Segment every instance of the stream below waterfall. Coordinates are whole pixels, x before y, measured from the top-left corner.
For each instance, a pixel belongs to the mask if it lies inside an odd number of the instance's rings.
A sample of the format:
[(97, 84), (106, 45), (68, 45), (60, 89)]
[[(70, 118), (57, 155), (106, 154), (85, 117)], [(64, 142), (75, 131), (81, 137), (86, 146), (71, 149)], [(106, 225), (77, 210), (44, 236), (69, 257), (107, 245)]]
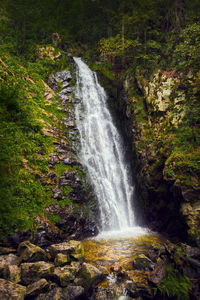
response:
[[(113, 300), (144, 299), (148, 299), (152, 297), (151, 290), (148, 289), (148, 281), (151, 275), (150, 275), (155, 268), (155, 263), (163, 249), (163, 244), (164, 240), (155, 235), (149, 234), (135, 238), (109, 239), (89, 239), (84, 241), (85, 257), (86, 262), (98, 268), (105, 276), (101, 282), (95, 286), (91, 299), (96, 300)], [(141, 296), (145, 298), (138, 298)]]

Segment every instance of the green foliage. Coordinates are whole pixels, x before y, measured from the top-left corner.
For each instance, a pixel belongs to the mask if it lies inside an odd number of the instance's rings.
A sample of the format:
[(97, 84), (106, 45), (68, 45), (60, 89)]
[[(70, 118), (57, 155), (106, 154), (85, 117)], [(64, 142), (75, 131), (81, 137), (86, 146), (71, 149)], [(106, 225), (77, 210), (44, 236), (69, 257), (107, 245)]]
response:
[(73, 191), (73, 188), (70, 186), (64, 186), (63, 192), (64, 190), (64, 195), (67, 196)]
[(200, 23), (195, 23), (188, 26), (183, 30), (181, 32), (180, 37), (181, 41), (177, 46), (174, 52), (174, 59), (176, 63), (176, 66), (180, 68), (181, 69), (188, 68), (192, 69), (196, 71), (199, 71), (200, 65)]
[(52, 223), (55, 225), (60, 223), (61, 219), (59, 215), (48, 215), (48, 218), (51, 222)]
[(128, 53), (131, 49), (132, 47), (136, 46), (134, 42), (132, 40), (122, 39), (119, 34), (114, 37), (112, 36), (109, 38), (100, 40), (99, 45), (99, 49), (100, 55), (104, 61), (105, 60), (112, 61), (113, 58), (117, 57), (121, 57)]
[(179, 300), (180, 299), (188, 300), (189, 298), (189, 291), (191, 287), (191, 283), (188, 277), (184, 276), (181, 275), (179, 271), (169, 266), (167, 270), (167, 278), (166, 278), (163, 280), (158, 288), (162, 295), (164, 296), (171, 297), (175, 297)]
[(39, 120), (42, 115), (44, 86), (41, 82), (40, 76), (34, 76), (38, 72), (36, 67), (32, 76), (36, 78), (37, 86), (32, 80), (27, 80), (28, 76), (28, 70), (23, 67), (23, 63), (14, 56), (1, 51), (0, 78), (1, 82), (0, 89), (0, 112), (1, 116), (0, 123), (0, 173), (1, 177), (0, 188), (0, 211), (1, 215), (0, 224), (0, 231), (2, 238), (11, 233), (16, 229), (21, 230), (30, 229), (34, 220), (35, 214), (42, 214), (45, 207), (51, 203), (52, 199), (52, 192), (48, 191), (44, 185), (38, 180), (35, 177), (38, 171), (41, 177), (46, 175), (48, 170), (46, 158), (43, 160), (39, 159), (40, 152), (47, 156), (54, 140), (50, 137), (44, 136), (42, 132), (42, 124)]
[(70, 198), (66, 198), (64, 199), (59, 201), (59, 205), (62, 207), (68, 206), (72, 205), (72, 200)]

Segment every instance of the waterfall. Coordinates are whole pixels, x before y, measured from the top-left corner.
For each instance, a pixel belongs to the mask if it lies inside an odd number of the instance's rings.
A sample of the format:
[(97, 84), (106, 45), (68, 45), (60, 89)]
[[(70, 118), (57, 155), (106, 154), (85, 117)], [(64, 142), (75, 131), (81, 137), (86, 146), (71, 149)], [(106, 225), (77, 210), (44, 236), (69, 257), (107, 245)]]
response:
[(110, 113), (106, 104), (107, 97), (105, 92), (98, 82), (96, 73), (92, 72), (86, 64), (79, 58), (74, 58), (76, 65), (76, 77), (77, 81), (75, 91), (75, 97), (76, 101), (75, 110), (76, 125), (80, 134), (81, 149), (80, 152), (80, 159), (83, 165), (87, 168), (90, 179), (97, 197), (100, 211), (101, 231), (117, 231), (127, 230), (135, 225), (133, 209), (132, 205), (134, 198), (134, 188), (132, 184), (132, 179), (129, 171), (129, 167), (125, 159), (124, 147), (123, 142), (114, 124)]

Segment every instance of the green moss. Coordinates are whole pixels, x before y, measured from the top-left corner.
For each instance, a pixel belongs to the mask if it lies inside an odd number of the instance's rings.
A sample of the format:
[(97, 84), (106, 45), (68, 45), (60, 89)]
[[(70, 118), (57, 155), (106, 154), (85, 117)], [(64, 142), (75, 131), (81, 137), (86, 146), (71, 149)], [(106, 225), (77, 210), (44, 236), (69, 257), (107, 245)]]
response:
[(174, 180), (175, 179), (180, 179), (182, 183), (188, 186), (194, 186), (200, 182), (200, 153), (197, 151), (190, 153), (187, 154), (183, 152), (173, 152), (167, 160), (165, 164), (165, 167), (163, 173), (166, 178), (167, 178), (171, 177), (168, 175), (173, 175)]
[(74, 189), (70, 186), (64, 186), (64, 187), (63, 191), (65, 196), (68, 196), (73, 190)]
[(59, 215), (49, 215), (48, 218), (51, 222), (51, 223), (55, 224), (53, 225), (59, 224), (61, 219)]
[[(52, 193), (48, 185), (44, 185), (49, 170), (47, 161), (50, 153), (54, 152), (54, 147), (53, 143), (56, 138), (43, 134), (43, 125), (42, 119), (53, 126), (59, 126), (64, 115), (58, 108), (58, 101), (55, 97), (52, 104), (47, 106), (43, 96), (45, 91), (43, 80), (47, 78), (50, 73), (58, 71), (62, 63), (67, 68), (64, 55), (59, 63), (45, 59), (33, 62), (22, 60), (11, 53), (0, 50), (0, 56), (3, 62), (0, 62), (0, 112), (1, 116), (0, 121), (0, 173), (1, 177), (0, 186), (0, 211), (1, 215), (0, 226), (0, 235), (4, 237), (16, 230), (24, 230), (31, 229), (36, 214), (43, 214), (44, 208), (54, 201)], [(60, 174), (65, 170), (63, 165), (58, 167), (57, 172)], [(62, 134), (64, 129), (60, 126), (60, 133)], [(55, 123), (55, 115), (58, 121)]]

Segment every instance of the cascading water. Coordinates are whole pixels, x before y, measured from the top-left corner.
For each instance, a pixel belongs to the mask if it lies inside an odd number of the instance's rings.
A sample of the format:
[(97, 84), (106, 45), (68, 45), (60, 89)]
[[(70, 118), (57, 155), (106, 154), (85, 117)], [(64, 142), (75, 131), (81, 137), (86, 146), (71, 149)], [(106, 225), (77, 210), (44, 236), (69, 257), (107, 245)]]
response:
[(87, 65), (79, 58), (74, 58), (77, 69), (76, 73), (77, 81), (75, 93), (75, 97), (78, 101), (75, 107), (75, 112), (76, 124), (80, 134), (81, 149), (80, 156), (82, 163), (86, 166), (98, 200), (100, 211), (101, 231), (126, 231), (135, 225), (132, 204), (134, 196), (134, 189), (131, 177), (128, 171), (128, 166), (125, 161), (123, 145), (121, 138), (113, 122), (109, 111), (106, 105), (106, 95), (104, 90), (99, 84), (95, 73), (91, 71)]

